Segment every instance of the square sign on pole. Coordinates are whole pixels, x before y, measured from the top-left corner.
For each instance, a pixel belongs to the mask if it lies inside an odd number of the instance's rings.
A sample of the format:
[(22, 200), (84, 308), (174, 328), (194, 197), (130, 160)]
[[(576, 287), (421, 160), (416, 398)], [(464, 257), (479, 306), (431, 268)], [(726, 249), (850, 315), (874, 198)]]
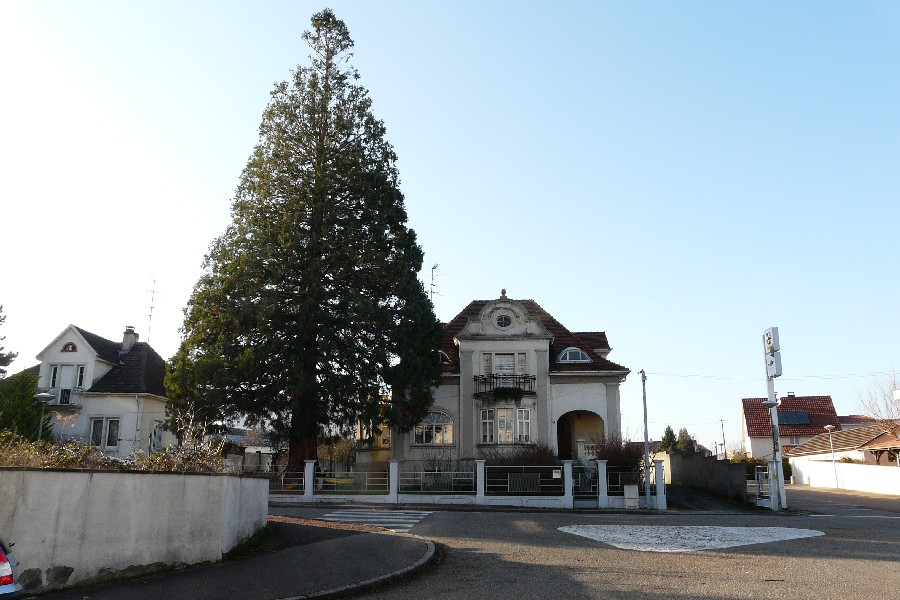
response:
[(766, 359), (766, 370), (768, 378), (774, 378), (782, 376), (782, 368), (780, 352), (775, 352), (768, 355)]
[(769, 354), (780, 351), (780, 345), (777, 327), (771, 327), (764, 332), (763, 339), (765, 353)]

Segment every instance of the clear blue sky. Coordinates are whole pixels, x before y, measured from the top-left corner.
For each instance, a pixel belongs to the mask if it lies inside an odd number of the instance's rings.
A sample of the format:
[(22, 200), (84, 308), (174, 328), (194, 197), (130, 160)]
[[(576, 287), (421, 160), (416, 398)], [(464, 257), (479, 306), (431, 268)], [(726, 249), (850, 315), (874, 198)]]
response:
[[(166, 358), (176, 350), (181, 315), (208, 245), (228, 224), (231, 195), (257, 137), (259, 119), (273, 85), (307, 58), (301, 35), (313, 13), (328, 5), (346, 22), (356, 43), (354, 62), (395, 147), (410, 219), (426, 255), (425, 281), (437, 263), (435, 310), (448, 321), (472, 299), (496, 298), (504, 287), (512, 298), (534, 298), (571, 330), (606, 330), (616, 361), (634, 370), (623, 388), (623, 426), (633, 438), (643, 437), (639, 369), (647, 370), (651, 437), (658, 439), (666, 424), (686, 428), (706, 446), (721, 440), (721, 419), (729, 446), (740, 436), (740, 397), (765, 395), (761, 334), (769, 326), (780, 326), (785, 376), (777, 382), (778, 393), (831, 394), (840, 415), (859, 412), (857, 394), (876, 375), (900, 366), (898, 165), (900, 161), (900, 5), (893, 2), (568, 2), (178, 2), (8, 1), (0, 4), (0, 242), (3, 254), (4, 347), (21, 353), (10, 372), (35, 364), (34, 356), (70, 322), (114, 340), (131, 324)], [(152, 328), (147, 323), (155, 279)]]

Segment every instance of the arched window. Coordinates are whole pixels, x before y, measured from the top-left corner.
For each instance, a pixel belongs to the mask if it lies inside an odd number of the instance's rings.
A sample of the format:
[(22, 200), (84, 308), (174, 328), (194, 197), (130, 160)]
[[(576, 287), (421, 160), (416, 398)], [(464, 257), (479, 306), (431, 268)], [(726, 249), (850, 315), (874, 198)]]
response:
[(560, 353), (557, 359), (557, 362), (570, 363), (576, 363), (591, 362), (591, 360), (587, 353), (576, 347), (568, 347)]
[(446, 413), (439, 411), (433, 411), (428, 413), (422, 421), (415, 427), (414, 434), (414, 444), (421, 445), (453, 445), (453, 425), (452, 418)]
[(442, 350), (438, 350), (439, 357), (441, 364), (452, 364), (450, 358), (448, 354)]
[(77, 347), (74, 343), (70, 342), (68, 342), (62, 347), (61, 352), (77, 352)]

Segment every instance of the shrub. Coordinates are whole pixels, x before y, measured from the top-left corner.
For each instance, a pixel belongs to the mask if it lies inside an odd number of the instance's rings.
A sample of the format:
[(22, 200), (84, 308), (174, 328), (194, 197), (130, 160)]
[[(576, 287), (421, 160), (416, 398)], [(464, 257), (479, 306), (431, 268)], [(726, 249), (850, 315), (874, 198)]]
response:
[(555, 449), (543, 442), (533, 444), (514, 446), (510, 448), (492, 448), (482, 452), (487, 465), (510, 466), (555, 466), (559, 464)]
[(611, 467), (638, 467), (642, 464), (644, 456), (644, 448), (642, 443), (624, 440), (618, 435), (607, 436), (595, 441), (596, 446), (595, 455), (597, 459), (607, 460), (607, 465)]
[(66, 469), (86, 469), (128, 471), (216, 472), (224, 472), (224, 465), (220, 454), (221, 444), (207, 443), (188, 444), (166, 448), (149, 456), (136, 453), (124, 458), (107, 455), (89, 444), (75, 440), (55, 445), (45, 442), (30, 442), (19, 436), (8, 432), (0, 432), (0, 466)]

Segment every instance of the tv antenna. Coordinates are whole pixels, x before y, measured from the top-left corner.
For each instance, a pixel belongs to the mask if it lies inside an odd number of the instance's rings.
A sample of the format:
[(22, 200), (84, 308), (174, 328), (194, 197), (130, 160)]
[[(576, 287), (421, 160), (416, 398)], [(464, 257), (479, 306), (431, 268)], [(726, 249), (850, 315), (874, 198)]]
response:
[(433, 296), (435, 292), (435, 272), (438, 268), (440, 264), (436, 263), (431, 267), (431, 278), (429, 298), (433, 303)]
[(148, 318), (147, 337), (146, 341), (149, 346), (152, 321), (153, 312), (155, 304), (155, 296), (160, 293), (155, 289), (156, 285), (156, 281), (154, 277), (152, 289), (150, 291), (151, 298), (150, 301), (149, 313)]

